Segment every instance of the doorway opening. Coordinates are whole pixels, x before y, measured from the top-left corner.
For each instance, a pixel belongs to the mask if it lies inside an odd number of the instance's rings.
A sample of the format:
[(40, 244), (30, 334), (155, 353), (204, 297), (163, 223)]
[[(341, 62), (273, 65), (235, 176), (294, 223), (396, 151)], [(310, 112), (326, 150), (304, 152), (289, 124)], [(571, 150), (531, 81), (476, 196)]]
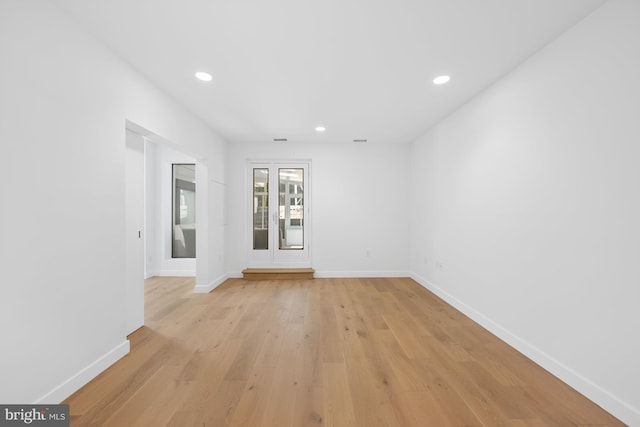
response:
[(172, 258), (196, 258), (196, 181), (195, 164), (172, 164)]
[[(172, 143), (127, 120), (126, 125), (125, 152), (125, 224), (126, 243), (125, 260), (125, 316), (126, 333), (130, 334), (145, 324), (145, 279), (156, 276), (196, 277), (195, 226), (195, 166), (201, 164), (194, 158), (180, 151)], [(187, 165), (178, 174), (174, 174), (174, 165)], [(176, 239), (183, 243), (176, 252)], [(175, 218), (181, 237), (177, 238)], [(173, 194), (177, 188), (178, 192), (177, 204)]]

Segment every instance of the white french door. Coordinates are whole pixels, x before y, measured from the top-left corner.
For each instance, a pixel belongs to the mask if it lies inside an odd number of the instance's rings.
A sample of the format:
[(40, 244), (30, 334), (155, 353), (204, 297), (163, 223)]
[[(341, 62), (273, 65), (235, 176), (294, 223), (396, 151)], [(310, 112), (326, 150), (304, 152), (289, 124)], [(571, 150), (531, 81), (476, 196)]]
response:
[(311, 267), (309, 240), (310, 233), (309, 208), (310, 193), (309, 178), (309, 162), (279, 162), (263, 161), (249, 163), (248, 174), (249, 192), (249, 234), (249, 267)]

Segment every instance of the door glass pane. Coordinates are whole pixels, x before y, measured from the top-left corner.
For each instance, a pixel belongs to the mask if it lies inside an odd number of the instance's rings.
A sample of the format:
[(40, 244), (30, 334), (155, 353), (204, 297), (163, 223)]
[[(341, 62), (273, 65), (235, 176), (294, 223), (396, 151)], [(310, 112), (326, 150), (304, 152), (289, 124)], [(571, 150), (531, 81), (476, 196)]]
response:
[(269, 219), (269, 205), (268, 201), (269, 197), (268, 187), (269, 177), (269, 170), (265, 168), (253, 168), (253, 250), (266, 250), (269, 248), (268, 243)]
[(195, 215), (195, 164), (174, 164), (172, 173), (173, 185), (173, 196), (172, 207), (173, 219), (172, 242), (172, 258), (196, 258)]
[(300, 168), (288, 168), (284, 169), (279, 169), (278, 177), (279, 181), (279, 245), (279, 249), (296, 249), (300, 250), (304, 248), (304, 186), (304, 169)]

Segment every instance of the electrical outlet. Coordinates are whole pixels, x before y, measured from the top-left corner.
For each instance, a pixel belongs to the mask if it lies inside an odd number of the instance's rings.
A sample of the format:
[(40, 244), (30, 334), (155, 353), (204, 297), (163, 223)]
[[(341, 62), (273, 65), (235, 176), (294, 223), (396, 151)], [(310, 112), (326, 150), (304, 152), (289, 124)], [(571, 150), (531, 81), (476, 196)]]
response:
[(424, 264), (427, 265), (428, 263), (428, 257), (426, 256), (424, 256)]
[(368, 248), (365, 252), (365, 257), (370, 257), (370, 251)]
[(442, 262), (440, 261), (436, 261), (435, 265), (438, 272), (442, 272), (444, 268), (444, 266)]

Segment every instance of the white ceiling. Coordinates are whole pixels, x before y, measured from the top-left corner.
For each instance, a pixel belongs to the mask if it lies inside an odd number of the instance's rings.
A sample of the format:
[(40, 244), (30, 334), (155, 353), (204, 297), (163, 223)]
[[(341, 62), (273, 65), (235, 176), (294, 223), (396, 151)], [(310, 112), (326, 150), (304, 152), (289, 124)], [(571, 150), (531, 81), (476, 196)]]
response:
[[(360, 137), (372, 142), (401, 143), (413, 140), (438, 121), (502, 76), (600, 5), (604, 0), (206, 0), (50, 0), (62, 7), (141, 73), (208, 123), (219, 134), (230, 142), (267, 142), (283, 137), (292, 142), (320, 141), (346, 143)], [(211, 83), (204, 83), (193, 78), (196, 70), (208, 71), (215, 77)], [(430, 81), (439, 74), (450, 74), (453, 80), (442, 86), (434, 86)], [(314, 131), (316, 125), (324, 125), (328, 129), (321, 134)]]

